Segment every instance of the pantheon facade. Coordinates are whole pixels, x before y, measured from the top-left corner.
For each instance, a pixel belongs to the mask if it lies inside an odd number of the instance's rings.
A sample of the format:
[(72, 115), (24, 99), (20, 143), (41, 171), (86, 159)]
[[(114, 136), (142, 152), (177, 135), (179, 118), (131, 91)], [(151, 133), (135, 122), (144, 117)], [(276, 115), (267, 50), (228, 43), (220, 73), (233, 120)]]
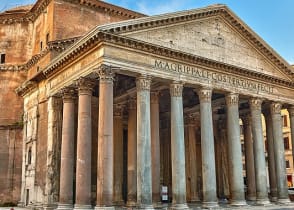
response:
[[(294, 130), (294, 69), (225, 5), (212, 5), (204, 8), (152, 16), (147, 16), (98, 1), (44, 1), (39, 0), (33, 8), (39, 5), (42, 16), (45, 10), (48, 16), (43, 25), (46, 29), (51, 13), (64, 25), (72, 23), (77, 30), (87, 24), (87, 18), (75, 25), (76, 17), (72, 12), (72, 19), (63, 17), (64, 11), (69, 13), (69, 9), (59, 10), (58, 4), (93, 10), (96, 18), (98, 13), (107, 12), (118, 18), (93, 27), (77, 37), (54, 40), (60, 34), (67, 33), (53, 24), (46, 47), (50, 55), (40, 53), (26, 71), (28, 75), (16, 89), (17, 94), (23, 98), (22, 159), (22, 172), (19, 205), (47, 209), (111, 209), (123, 207), (143, 209), (152, 209), (168, 205), (172, 209), (187, 209), (190, 203), (198, 203), (204, 208), (213, 208), (227, 201), (231, 206), (266, 205), (272, 203), (289, 203), (282, 128), (281, 109), (288, 109), (291, 121), (292, 141)], [(266, 123), (266, 146), (262, 131), (262, 114)], [(39, 43), (48, 34), (44, 32), (36, 42), (39, 49), (46, 42)], [(246, 177), (243, 179), (243, 167), (242, 152), (245, 156)], [(241, 151), (241, 132), (244, 137), (245, 151)], [(162, 196), (167, 197), (167, 201), (162, 201)]]

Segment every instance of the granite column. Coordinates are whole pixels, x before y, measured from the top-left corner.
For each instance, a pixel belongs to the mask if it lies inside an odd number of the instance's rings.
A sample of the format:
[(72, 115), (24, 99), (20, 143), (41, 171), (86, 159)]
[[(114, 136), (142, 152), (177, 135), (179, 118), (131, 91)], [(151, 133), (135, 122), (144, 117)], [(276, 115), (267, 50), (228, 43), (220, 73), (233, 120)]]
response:
[(229, 178), (230, 182), (231, 202), (230, 200), (231, 205), (239, 206), (246, 205), (244, 193), (243, 175), (242, 166), (242, 158), (241, 145), (240, 136), (239, 113), (239, 98), (238, 94), (230, 93), (226, 95), (227, 115), (227, 126), (228, 148), (229, 162), (230, 174)]
[(212, 90), (209, 88), (201, 88), (198, 92), (200, 103), (200, 110), (201, 132), (201, 141), (202, 163), (202, 168), (203, 190), (203, 208), (212, 208), (218, 206), (217, 202), (216, 183), (215, 155), (214, 146), (213, 124), (212, 121), (212, 109), (211, 104)]
[(114, 209), (113, 204), (113, 159), (113, 148), (114, 150), (113, 141), (113, 84), (114, 74), (112, 69), (110, 66), (102, 65), (96, 70), (99, 76), (99, 107), (98, 130), (98, 145), (97, 178), (97, 196), (96, 205), (95, 209)]
[(74, 101), (75, 97), (75, 90), (72, 88), (66, 88), (62, 90), (63, 100), (63, 116), (61, 151), (61, 155), (60, 178), (60, 187), (59, 200), (58, 209), (73, 209), (73, 187), (74, 165), (74, 153), (75, 131), (75, 121), (74, 117), (75, 107)]
[(253, 138), (254, 156), (255, 175), (256, 185), (256, 204), (259, 205), (266, 205), (270, 203), (268, 199), (267, 186), (267, 179), (266, 166), (264, 148), (264, 144), (262, 127), (261, 114), (261, 108), (262, 100), (257, 98), (253, 98), (249, 100), (251, 114), (252, 124), (252, 134)]
[(92, 90), (96, 82), (86, 78), (81, 78), (77, 81), (78, 89), (79, 99), (78, 106), (78, 120), (77, 143), (77, 154), (76, 177), (76, 196), (75, 209), (92, 209), (91, 202), (91, 147), (92, 141), (91, 116), (91, 104)]
[(137, 200), (138, 208), (145, 209), (153, 209), (152, 202), (152, 182), (151, 149), (151, 134), (150, 111), (150, 92), (151, 78), (145, 75), (142, 75), (136, 79), (137, 95)]
[(185, 151), (184, 132), (183, 109), (183, 102), (182, 98), (183, 84), (178, 82), (174, 82), (170, 85), (171, 105), (171, 138), (172, 172), (172, 194), (173, 192), (172, 207), (174, 209), (184, 209), (188, 208), (186, 204), (186, 183), (185, 176), (186, 178), (185, 169)]
[(285, 160), (285, 152), (284, 147), (283, 134), (281, 116), (281, 107), (282, 107), (281, 103), (276, 103), (274, 102), (270, 104), (270, 108), (272, 120), (273, 134), (274, 150), (275, 160), (276, 178), (277, 182), (278, 202), (281, 203), (286, 203), (290, 202), (288, 195), (288, 191), (286, 171)]

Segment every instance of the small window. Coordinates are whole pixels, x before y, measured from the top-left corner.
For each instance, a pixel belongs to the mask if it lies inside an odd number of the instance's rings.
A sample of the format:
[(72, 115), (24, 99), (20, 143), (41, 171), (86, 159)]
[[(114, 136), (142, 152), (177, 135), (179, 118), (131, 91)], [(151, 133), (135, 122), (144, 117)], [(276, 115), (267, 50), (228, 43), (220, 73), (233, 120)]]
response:
[(31, 163), (32, 153), (31, 148), (29, 148), (28, 153), (28, 165), (32, 164)]
[(290, 149), (289, 138), (290, 137), (284, 137), (284, 148), (285, 150), (289, 150)]
[(46, 35), (46, 44), (48, 44), (49, 40), (49, 36), (50, 36), (48, 32)]
[(5, 54), (1, 54), (1, 56), (0, 61), (1, 59), (0, 64), (4, 64), (5, 63), (5, 59), (6, 55)]
[(42, 52), (43, 48), (43, 42), (41, 40), (40, 45), (40, 49)]
[(286, 160), (285, 165), (286, 163), (286, 168), (290, 168), (290, 161), (288, 160)]

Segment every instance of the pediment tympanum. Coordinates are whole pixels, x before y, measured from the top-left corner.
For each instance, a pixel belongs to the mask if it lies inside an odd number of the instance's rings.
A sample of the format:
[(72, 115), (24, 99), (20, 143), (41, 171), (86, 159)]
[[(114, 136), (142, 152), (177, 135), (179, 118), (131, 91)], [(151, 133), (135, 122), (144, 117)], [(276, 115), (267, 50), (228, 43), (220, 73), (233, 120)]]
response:
[(246, 37), (239, 33), (223, 19), (220, 17), (212, 17), (212, 18), (197, 20), (174, 25), (169, 25), (165, 27), (159, 27), (141, 31), (134, 31), (125, 35), (129, 37), (144, 41), (169, 48), (207, 58), (220, 62), (225, 63), (244, 68), (288, 80), (290, 78), (276, 66), (264, 55), (255, 48), (246, 38)]

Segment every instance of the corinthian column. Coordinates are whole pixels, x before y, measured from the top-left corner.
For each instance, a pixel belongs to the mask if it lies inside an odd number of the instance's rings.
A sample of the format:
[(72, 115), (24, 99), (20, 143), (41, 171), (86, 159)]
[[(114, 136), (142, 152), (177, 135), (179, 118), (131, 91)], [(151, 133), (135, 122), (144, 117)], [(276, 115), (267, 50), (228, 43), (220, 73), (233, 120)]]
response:
[(114, 197), (113, 199), (116, 205), (123, 205), (124, 202), (122, 196), (123, 175), (123, 106), (120, 104), (116, 104), (114, 107), (114, 159)]
[(61, 155), (60, 179), (60, 187), (59, 200), (58, 209), (73, 209), (73, 184), (74, 162), (74, 143), (75, 139), (74, 130), (74, 108), (75, 90), (71, 88), (66, 88), (62, 90), (63, 98), (63, 118), (62, 132)]
[(231, 93), (226, 95), (227, 115), (227, 126), (228, 148), (229, 162), (230, 174), (229, 178), (230, 182), (231, 200), (231, 205), (241, 206), (246, 204), (244, 194), (243, 174), (242, 169), (242, 160), (241, 143), (240, 136), (239, 113), (239, 99), (238, 94)]
[(152, 186), (151, 151), (151, 136), (150, 113), (150, 91), (151, 79), (147, 76), (143, 75), (136, 79), (137, 95), (137, 197), (138, 207), (142, 209), (153, 209), (152, 204)]
[(272, 103), (270, 106), (272, 120), (273, 126), (273, 132), (274, 148), (275, 160), (275, 164), (277, 183), (278, 198), (278, 202), (282, 203), (286, 203), (290, 202), (288, 196), (288, 191), (286, 174), (285, 157), (282, 126), (281, 115), (281, 107), (282, 107), (281, 103)]
[(254, 156), (255, 168), (256, 190), (256, 201), (258, 205), (265, 205), (270, 203), (268, 199), (267, 190), (267, 175), (266, 170), (265, 155), (264, 150), (263, 135), (261, 117), (261, 108), (262, 100), (260, 99), (254, 98), (249, 100), (251, 114), (252, 124), (252, 132), (254, 147)]
[(252, 131), (252, 127), (251, 118), (249, 114), (246, 114), (242, 119), (243, 123), (244, 133), (245, 156), (246, 177), (247, 181), (247, 200), (250, 201), (255, 201), (256, 199), (256, 191), (255, 178), (254, 157), (253, 146)]
[(184, 133), (183, 110), (183, 105), (182, 96), (183, 84), (175, 82), (170, 85), (171, 105), (171, 144), (172, 166), (172, 188), (173, 198), (172, 203), (173, 201), (172, 208), (175, 209), (183, 209), (188, 208), (186, 204), (186, 183), (185, 176), (186, 178), (185, 169), (185, 150)]
[(136, 205), (137, 201), (137, 122), (136, 103), (136, 99), (132, 98), (129, 100), (128, 107), (128, 156), (127, 160), (128, 162), (127, 187), (127, 206), (131, 207)]
[(217, 202), (216, 185), (216, 177), (215, 162), (214, 139), (213, 131), (212, 114), (211, 100), (212, 94), (212, 90), (207, 88), (203, 88), (198, 90), (198, 94), (200, 101), (200, 110), (201, 132), (201, 141), (202, 163), (202, 168), (203, 190), (203, 208), (212, 208), (218, 206)]
[(91, 105), (92, 89), (94, 86), (95, 82), (86, 78), (81, 78), (77, 81), (79, 97), (78, 108), (78, 120), (77, 143), (77, 154), (76, 177), (76, 198), (75, 209), (88, 209), (92, 208), (91, 203), (91, 147), (92, 141), (91, 116)]
[(160, 197), (160, 148), (159, 127), (159, 92), (151, 92), (151, 141), (152, 161), (152, 193), (153, 203), (155, 204), (159, 204), (161, 200)]
[(97, 72), (99, 76), (99, 107), (98, 130), (98, 149), (97, 182), (97, 198), (96, 205), (95, 209), (114, 209), (113, 204), (113, 147), (113, 84), (113, 79), (114, 75), (110, 66), (103, 65), (98, 68)]
[(274, 148), (273, 129), (273, 124), (271, 115), (269, 107), (265, 107), (267, 108), (263, 110), (264, 118), (265, 116), (266, 128), (266, 132), (267, 146), (268, 160), (268, 164), (270, 188), (270, 193), (271, 201), (277, 201), (277, 181), (276, 174), (275, 159)]
[(294, 163), (294, 105), (293, 105), (289, 107), (288, 110), (289, 115), (290, 119), (291, 132), (291, 136), (292, 148), (293, 161)]

